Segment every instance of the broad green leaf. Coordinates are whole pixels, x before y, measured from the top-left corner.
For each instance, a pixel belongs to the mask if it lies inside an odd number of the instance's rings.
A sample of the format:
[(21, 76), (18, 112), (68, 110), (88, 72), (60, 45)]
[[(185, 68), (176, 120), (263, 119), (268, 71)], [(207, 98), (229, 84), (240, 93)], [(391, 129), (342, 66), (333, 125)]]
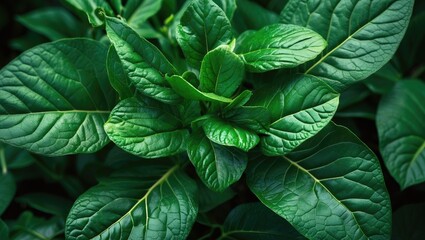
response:
[(234, 108), (240, 107), (244, 105), (249, 101), (252, 96), (252, 92), (248, 90), (244, 90), (244, 91), (234, 98), (223, 110), (224, 111), (228, 111)]
[(134, 6), (138, 6), (134, 10), (132, 14), (127, 18), (128, 20), (129, 25), (135, 28), (146, 21), (148, 19), (156, 14), (160, 9), (162, 4), (162, 0), (131, 0), (126, 4), (126, 8), (130, 8), (130, 4)]
[(15, 200), (20, 203), (25, 204), (33, 208), (42, 212), (65, 218), (67, 215), (72, 205), (71, 201), (63, 197), (46, 193), (28, 193), (30, 194), (21, 195)]
[(202, 127), (204, 131), (206, 136), (213, 142), (221, 145), (239, 148), (244, 151), (248, 151), (254, 147), (258, 144), (260, 139), (258, 135), (253, 132), (254, 131), (247, 130), (236, 125), (218, 118), (209, 118), (204, 121)]
[(70, 240), (79, 239), (114, 239), (118, 240), (135, 239), (185, 239), (194, 223), (198, 209), (196, 198), (196, 184), (176, 166), (171, 168), (142, 166), (145, 168), (144, 174), (136, 173), (129, 176), (118, 176), (105, 180), (89, 190), (77, 199), (67, 219), (66, 237)]
[(83, 26), (76, 18), (63, 8), (55, 7), (49, 7), (47, 8), (41, 8), (17, 17), (17, 21), (22, 24), (29, 29), (42, 35), (53, 41), (63, 38), (83, 36), (84, 35)]
[(195, 167), (197, 174), (206, 186), (215, 191), (222, 191), (228, 188), (232, 184), (239, 180), (245, 170), (247, 163), (247, 155), (241, 150), (216, 144), (206, 137), (202, 131), (197, 131), (192, 134), (188, 144), (187, 152), (190, 160)]
[(0, 216), (6, 210), (10, 203), (12, 201), (16, 191), (16, 186), (15, 181), (13, 177), (10, 173), (4, 173), (0, 172)]
[(391, 174), (403, 189), (415, 184), (421, 183), (425, 181), (425, 130), (424, 126), (425, 112), (425, 83), (416, 80), (400, 81), (389, 93), (384, 96), (379, 105), (376, 122), (378, 131), (380, 150), (386, 166)]
[(40, 45), (22, 54), (3, 68), (0, 72), (0, 141), (38, 153), (48, 155), (60, 155), (80, 153), (95, 152), (102, 148), (109, 141), (102, 127), (116, 101), (115, 92), (110, 86), (106, 72), (105, 63), (108, 48), (101, 43), (87, 39), (68, 39)]
[(301, 234), (310, 239), (389, 239), (391, 230), (391, 208), (390, 201), (378, 160), (374, 153), (351, 132), (347, 128), (336, 126), (332, 122), (315, 136), (288, 155), (271, 158), (261, 156), (251, 161), (246, 172), (248, 185), (255, 195), (268, 207), (291, 223)]
[(413, 0), (382, 0), (378, 1), (362, 0), (332, 0), (328, 1), (296, 0), (290, 0), (280, 15), (284, 23), (304, 26), (315, 31), (325, 38), (328, 44), (322, 55), (310, 64), (306, 65), (305, 72), (323, 78), (331, 87), (340, 92), (350, 85), (366, 78), (379, 69), (391, 59), (405, 33), (413, 7)]
[(201, 0), (197, 1), (192, 1), (191, 5), (186, 10), (181, 18), (180, 24), (177, 28), (177, 40), (187, 60), (188, 65), (197, 69), (199, 69), (203, 58), (206, 53), (221, 45), (225, 45), (231, 41), (233, 37), (231, 26), (229, 21), (222, 9), (210, 0)]
[(112, 86), (118, 93), (121, 99), (123, 99), (134, 96), (135, 92), (134, 87), (131, 86), (132, 84), (129, 79), (127, 74), (115, 49), (114, 46), (111, 45), (109, 49), (106, 61), (107, 73), (108, 73), (109, 81)]
[(248, 203), (237, 206), (229, 213), (224, 222), (222, 235), (220, 239), (237, 240), (284, 240), (289, 239), (293, 240), (298, 239), (305, 239), (302, 235), (297, 232), (287, 221), (276, 214), (261, 203), (256, 202), (254, 203)]
[(265, 155), (274, 156), (285, 155), (309, 138), (313, 136), (329, 123), (337, 109), (339, 100), (339, 95), (316, 77), (307, 75), (301, 75), (293, 79), (282, 84), (271, 92), (269, 86), (263, 89), (254, 94), (255, 99), (249, 105), (263, 106), (266, 107), (271, 115), (271, 122), (267, 135), (261, 139), (262, 149)]
[(243, 32), (250, 29), (259, 29), (266, 26), (279, 22), (279, 15), (273, 12), (266, 9), (254, 1), (246, 0), (237, 0), (237, 8), (233, 20), (234, 24), (233, 25), (238, 32)]
[(154, 158), (174, 155), (183, 151), (186, 149), (186, 140), (189, 136), (188, 129), (183, 129), (182, 122), (173, 115), (171, 106), (163, 104), (154, 100), (145, 99), (141, 99), (133, 97), (121, 101), (112, 111), (110, 117), (104, 126), (105, 130), (109, 137), (116, 145), (133, 154), (146, 158)]
[(205, 56), (203, 60), (201, 65), (200, 76), (200, 90), (206, 92), (211, 92), (221, 96), (227, 97), (231, 97), (240, 85), (243, 79), (245, 71), (244, 66), (244, 62), (226, 46), (222, 46), (208, 52)]
[(228, 19), (231, 20), (232, 20), (234, 13), (237, 7), (236, 2), (236, 0), (213, 0), (225, 13)]
[(0, 218), (0, 239), (4, 240), (8, 240), (9, 238), (9, 229), (6, 223), (4, 223)]
[(182, 103), (177, 106), (179, 114), (179, 120), (180, 118), (184, 126), (189, 126), (192, 122), (193, 121), (201, 116), (201, 106), (199, 101), (185, 100)]
[(102, 14), (99, 12), (103, 11), (106, 15), (111, 16), (113, 15), (113, 11), (111, 7), (107, 1), (103, 0), (64, 0), (65, 3), (71, 6), (75, 9), (79, 11), (83, 12), (87, 15), (89, 23), (93, 26), (96, 27), (103, 25), (103, 21), (100, 16)]
[(165, 74), (172, 74), (176, 71), (173, 66), (165, 57), (158, 48), (140, 36), (124, 22), (115, 18), (106, 17), (106, 32), (116, 51), (130, 80), (140, 92), (148, 96), (167, 103), (173, 103), (181, 98), (168, 86), (168, 85), (165, 79)]
[(217, 192), (212, 190), (206, 186), (205, 185), (202, 181), (197, 181), (198, 190), (199, 212), (200, 213), (205, 213), (210, 211), (222, 204), (228, 201), (234, 197), (236, 196), (236, 192), (235, 192), (230, 188), (228, 188), (221, 192)]
[(205, 101), (214, 102), (231, 103), (232, 101), (233, 100), (216, 94), (211, 92), (203, 92), (199, 90), (196, 88), (183, 78), (181, 76), (173, 75), (174, 76), (166, 77), (166, 79), (173, 89), (173, 90), (186, 99)]
[(46, 219), (39, 217), (34, 216), (33, 213), (26, 211), (21, 214), (17, 220), (11, 223), (9, 230), (10, 235), (10, 239), (30, 240), (37, 239), (43, 240), (48, 239), (56, 239), (63, 235), (64, 229), (64, 220), (58, 217), (54, 217), (49, 219)]
[(244, 37), (235, 50), (241, 56), (245, 63), (248, 70), (254, 72), (263, 72), (283, 68), (292, 68), (313, 59), (322, 52), (326, 45), (326, 41), (319, 35), (309, 29), (294, 25), (274, 24), (265, 27)]
[(258, 133), (262, 133), (267, 134), (269, 128), (270, 122), (270, 115), (268, 111), (265, 107), (257, 106), (247, 106), (243, 107), (239, 107), (229, 111), (224, 114), (224, 118), (229, 121), (239, 126), (249, 129)]
[(423, 217), (425, 213), (425, 206), (424, 202), (419, 204), (411, 204), (403, 206), (395, 211), (393, 215), (393, 229), (392, 240), (403, 240), (407, 239), (412, 240), (418, 240), (422, 239), (425, 234), (425, 228), (422, 226), (425, 226), (425, 218)]

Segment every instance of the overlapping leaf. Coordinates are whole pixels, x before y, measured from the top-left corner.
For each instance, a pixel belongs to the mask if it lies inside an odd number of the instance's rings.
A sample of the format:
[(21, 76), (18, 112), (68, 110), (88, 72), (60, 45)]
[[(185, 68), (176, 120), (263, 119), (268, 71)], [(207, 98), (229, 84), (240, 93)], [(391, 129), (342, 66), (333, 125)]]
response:
[(268, 158), (261, 156), (251, 162), (247, 171), (247, 180), (250, 188), (264, 204), (291, 223), (301, 234), (310, 239), (390, 239), (391, 227), (391, 206), (378, 160), (371, 150), (358, 139), (355, 135), (345, 128), (330, 124), (311, 139), (303, 144), (293, 152), (283, 157)]
[(107, 1), (103, 0), (65, 0), (65, 2), (74, 8), (86, 14), (88, 18), (89, 23), (93, 25), (91, 26), (97, 27), (103, 25), (103, 19), (101, 19), (100, 15), (100, 11), (104, 12), (109, 16), (113, 15), (113, 11), (111, 7)]
[(12, 145), (24, 148), (37, 153), (49, 155), (57, 155), (72, 154), (84, 152), (96, 152), (109, 141), (102, 127), (116, 101), (115, 94), (108, 81), (105, 68), (105, 62), (107, 51), (107, 47), (98, 42), (86, 39), (71, 39), (40, 45), (24, 53), (3, 68), (0, 72), (0, 123), (0, 140)]

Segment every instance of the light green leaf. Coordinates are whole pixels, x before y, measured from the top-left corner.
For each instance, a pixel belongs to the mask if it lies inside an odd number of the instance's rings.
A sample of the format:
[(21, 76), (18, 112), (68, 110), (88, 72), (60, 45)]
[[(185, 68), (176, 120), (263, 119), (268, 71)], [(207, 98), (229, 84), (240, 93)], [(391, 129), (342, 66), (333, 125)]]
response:
[(221, 45), (225, 45), (231, 41), (233, 37), (231, 26), (229, 21), (222, 9), (210, 0), (201, 0), (197, 1), (192, 1), (191, 5), (186, 10), (181, 19), (180, 24), (177, 28), (177, 40), (183, 51), (189, 65), (190, 66), (199, 69), (203, 58), (206, 53)]
[(16, 186), (15, 181), (13, 177), (10, 173), (4, 173), (0, 172), (0, 216), (6, 210), (10, 203), (12, 201), (16, 191)]
[(22, 54), (6, 66), (0, 72), (0, 134), (0, 140), (14, 146), (21, 147), (33, 152), (48, 155), (60, 155), (92, 152), (96, 152), (109, 142), (108, 138), (103, 130), (103, 126), (116, 100), (114, 91), (109, 84), (105, 66), (107, 47), (96, 41), (85, 39), (68, 39), (40, 45)]
[(0, 218), (0, 239), (7, 240), (9, 240), (9, 229), (6, 223), (4, 223)]
[(407, 239), (412, 240), (421, 240), (425, 234), (425, 228), (422, 226), (425, 226), (425, 218), (423, 217), (425, 213), (425, 206), (424, 202), (419, 204), (411, 204), (403, 206), (394, 212), (393, 217), (393, 229), (392, 240), (403, 240)]
[(301, 234), (310, 239), (389, 239), (391, 231), (391, 208), (390, 201), (378, 160), (374, 153), (351, 132), (346, 128), (337, 126), (332, 123), (291, 153), (285, 156), (270, 158), (261, 156), (250, 163), (247, 170), (247, 179), (248, 185), (255, 195), (268, 207), (291, 223)]
[(299, 26), (280, 24), (273, 24), (265, 27), (253, 33), (252, 32), (243, 38), (242, 38), (234, 52), (240, 54), (245, 63), (248, 70), (254, 72), (263, 72), (283, 68), (292, 68), (313, 59), (322, 52), (326, 45), (326, 41), (319, 35), (313, 31)]
[(232, 20), (234, 13), (237, 7), (236, 2), (236, 0), (213, 0), (225, 13), (228, 19), (231, 20)]
[(279, 15), (274, 12), (268, 10), (263, 7), (254, 1), (246, 0), (237, 0), (237, 7), (234, 18), (233, 17), (234, 26), (238, 32), (243, 32), (250, 29), (259, 29), (266, 26), (279, 22)]
[(131, 83), (118, 55), (113, 45), (111, 45), (108, 52), (106, 62), (107, 71), (110, 83), (114, 89), (119, 93), (120, 99), (123, 99), (134, 96), (135, 90)]
[(244, 129), (229, 122), (216, 118), (209, 118), (204, 121), (202, 126), (204, 130), (205, 134), (211, 141), (221, 145), (239, 148), (244, 151), (248, 151), (254, 147), (258, 144), (260, 139), (258, 135), (253, 132), (249, 130)]
[(168, 85), (164, 75), (176, 73), (176, 71), (172, 64), (166, 59), (159, 49), (145, 39), (141, 37), (125, 23), (119, 19), (107, 17), (106, 20), (106, 28), (107, 34), (115, 49), (127, 73), (130, 80), (141, 93), (166, 103), (173, 103), (179, 100), (180, 98)]
[(284, 240), (289, 239), (293, 240), (298, 239), (305, 239), (302, 235), (297, 232), (288, 222), (260, 203), (256, 202), (254, 203), (248, 203), (237, 206), (229, 213), (224, 222), (222, 235), (220, 239), (225, 240), (225, 239), (232, 240)]
[(113, 11), (111, 7), (107, 1), (103, 0), (64, 0), (66, 4), (70, 5), (73, 8), (86, 14), (88, 18), (89, 23), (94, 27), (97, 27), (103, 25), (103, 20), (99, 17), (101, 13), (99, 12), (103, 11), (106, 15), (111, 16), (113, 15)]
[[(161, 9), (162, 1), (163, 0), (130, 0), (126, 5), (126, 11), (129, 12), (127, 11), (134, 12), (127, 18), (130, 26), (135, 28), (146, 21), (148, 19), (153, 16)], [(128, 9), (128, 8), (132, 8), (133, 9)]]
[(255, 99), (249, 105), (264, 106), (270, 111), (272, 124), (271, 122), (267, 135), (261, 139), (262, 149), (265, 155), (274, 156), (285, 155), (309, 138), (313, 136), (329, 123), (337, 109), (339, 100), (339, 94), (335, 93), (330, 87), (315, 77), (307, 75), (301, 75), (289, 81), (283, 83), (271, 92), (269, 86), (263, 89), (254, 94)]
[(174, 75), (170, 77), (166, 77), (166, 79), (173, 89), (176, 92), (183, 97), (187, 99), (205, 101), (215, 102), (230, 103), (232, 102), (232, 99), (220, 96), (214, 93), (208, 92), (208, 93), (200, 91), (183, 78), (180, 76)]
[(42, 35), (53, 41), (63, 38), (83, 36), (84, 35), (83, 26), (76, 18), (63, 8), (55, 7), (49, 7), (47, 8), (41, 8), (17, 17), (17, 21), (22, 24), (29, 29)]
[(300, 25), (312, 29), (325, 38), (328, 44), (322, 55), (310, 64), (306, 65), (305, 72), (323, 78), (331, 87), (340, 92), (353, 83), (364, 79), (379, 69), (391, 59), (405, 33), (413, 7), (413, 0), (382, 0), (378, 1), (348, 0), (315, 1), (303, 0), (290, 0), (280, 15), (284, 23)]
[(239, 180), (243, 173), (247, 165), (247, 155), (242, 151), (235, 148), (222, 146), (215, 143), (208, 139), (202, 131), (192, 133), (188, 146), (187, 152), (190, 160), (194, 166), (199, 177), (206, 186), (215, 191), (222, 191), (228, 188), (232, 184)]
[(133, 174), (129, 176), (122, 175), (111, 178), (90, 189), (76, 200), (67, 220), (66, 236), (68, 240), (82, 239), (114, 239), (118, 240), (135, 239), (145, 240), (158, 239), (186, 239), (197, 215), (198, 207), (195, 200), (196, 194), (196, 184), (176, 166), (171, 168), (156, 166), (142, 166), (147, 169), (143, 174)]
[(144, 99), (134, 98), (128, 98), (120, 102), (112, 111), (110, 117), (104, 126), (106, 132), (111, 140), (117, 145), (123, 149), (133, 154), (146, 158), (155, 158), (174, 155), (186, 150), (186, 140), (189, 136), (188, 129), (183, 129), (182, 122), (173, 115), (171, 106), (163, 104), (154, 100)]
[(391, 174), (403, 189), (415, 184), (421, 183), (425, 181), (425, 130), (424, 126), (425, 112), (425, 83), (416, 80), (400, 81), (381, 101), (379, 105), (376, 121), (378, 130), (380, 150), (386, 166)]
[(201, 65), (200, 76), (200, 90), (206, 92), (211, 92), (224, 97), (230, 97), (235, 92), (242, 82), (244, 75), (245, 71), (244, 66), (244, 62), (226, 46), (222, 46), (215, 49), (207, 53), (204, 58)]

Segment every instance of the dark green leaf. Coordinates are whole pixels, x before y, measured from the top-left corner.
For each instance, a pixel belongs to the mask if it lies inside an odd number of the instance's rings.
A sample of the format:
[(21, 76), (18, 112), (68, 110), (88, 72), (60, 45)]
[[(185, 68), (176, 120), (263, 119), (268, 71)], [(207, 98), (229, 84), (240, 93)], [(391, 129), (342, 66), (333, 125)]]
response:
[(342, 91), (348, 86), (367, 77), (379, 69), (391, 59), (405, 33), (413, 7), (413, 0), (391, 0), (369, 1), (356, 0), (328, 1), (290, 0), (280, 15), (284, 23), (300, 25), (312, 29), (325, 38), (328, 44), (322, 55), (313, 62), (307, 65), (305, 72), (322, 78), (337, 91)]
[(58, 39), (72, 37), (83, 36), (84, 32), (83, 30), (84, 28), (80, 22), (76, 18), (63, 8), (53, 7), (47, 8), (41, 8), (17, 17), (17, 21), (19, 22), (29, 29), (42, 35), (53, 41)]
[(103, 126), (115, 101), (115, 94), (109, 83), (105, 68), (105, 62), (107, 51), (107, 47), (95, 41), (86, 39), (68, 39), (40, 45), (22, 54), (6, 66), (0, 72), (0, 124), (0, 140), (12, 145), (24, 148), (30, 151), (47, 155), (61, 155), (99, 151), (108, 141), (107, 136), (103, 130)]
[(192, 2), (183, 15), (177, 29), (177, 40), (183, 51), (189, 65), (190, 66), (199, 69), (202, 59), (207, 52), (221, 45), (228, 44), (233, 38), (231, 26), (229, 21), (222, 9), (210, 0), (200, 0), (198, 1), (192, 1)]
[(31, 212), (26, 211), (20, 215), (16, 222), (12, 223), (9, 230), (10, 232), (10, 239), (28, 240), (41, 239), (39, 240), (53, 239), (63, 234), (64, 230), (64, 220), (58, 217), (54, 217), (49, 219), (45, 219), (34, 216)]
[(425, 215), (425, 204), (424, 203), (420, 204), (412, 204), (403, 206), (399, 209), (393, 214), (393, 231), (392, 240), (403, 240), (407, 239), (412, 240), (421, 240), (425, 234), (425, 219), (423, 216)]
[(228, 188), (232, 184), (239, 180), (245, 170), (247, 163), (247, 155), (241, 150), (216, 144), (206, 137), (202, 131), (197, 131), (191, 135), (187, 151), (190, 160), (194, 166), (198, 175), (206, 186), (215, 191), (222, 191)]
[(326, 41), (319, 35), (313, 31), (299, 26), (279, 24), (273, 24), (265, 27), (244, 37), (241, 42), (237, 43), (236, 53), (240, 54), (245, 63), (248, 70), (254, 72), (263, 72), (275, 69), (294, 67), (313, 59), (321, 53), (326, 46)]
[(103, 0), (64, 0), (65, 2), (77, 10), (83, 12), (87, 15), (89, 23), (93, 26), (96, 27), (103, 25), (103, 21), (100, 16), (100, 11), (102, 11), (106, 13), (106, 15), (111, 16), (113, 15), (113, 11), (111, 7), (107, 1)]
[(403, 189), (412, 185), (420, 183), (425, 181), (425, 128), (423, 127), (425, 116), (425, 83), (415, 80), (403, 81), (397, 84), (381, 101), (379, 105), (376, 122), (378, 130), (381, 153), (386, 166), (391, 174)]
[(225, 13), (228, 19), (231, 20), (233, 17), (235, 11), (237, 7), (236, 2), (236, 0), (213, 0)]
[(123, 9), (122, 0), (109, 0), (110, 4), (114, 10), (117, 14), (121, 14), (121, 13)]
[(137, 29), (139, 25), (143, 23), (148, 19), (156, 14), (160, 9), (162, 4), (162, 0), (137, 0), (135, 1), (133, 0), (134, 3), (128, 3), (126, 4), (126, 8), (128, 8), (129, 4), (133, 4), (133, 7), (136, 1), (137, 3), (137, 8), (130, 12), (134, 12), (127, 18), (130, 26), (135, 28)]
[(233, 17), (234, 26), (238, 32), (243, 32), (249, 29), (259, 29), (266, 26), (279, 22), (279, 15), (266, 9), (254, 2), (249, 0), (237, 0), (237, 7), (234, 18)]
[(114, 239), (118, 240), (133, 239), (186, 239), (197, 214), (198, 208), (196, 200), (196, 184), (180, 170), (178, 166), (170, 168), (155, 166), (144, 166), (143, 174), (135, 172), (127, 176), (123, 173), (119, 176), (113, 177), (102, 182), (90, 189), (77, 199), (67, 219), (66, 237), (70, 240), (79, 239)]
[(234, 108), (240, 107), (244, 105), (249, 101), (252, 96), (252, 92), (248, 90), (244, 90), (244, 91), (234, 98), (224, 109), (224, 111), (228, 111)]
[(26, 204), (33, 208), (42, 212), (46, 213), (65, 218), (67, 215), (72, 205), (71, 201), (63, 197), (58, 196), (46, 193), (31, 193), (25, 195), (19, 196), (16, 200), (22, 204)]
[(230, 188), (228, 188), (221, 192), (217, 192), (212, 190), (207, 187), (206, 187), (204, 183), (200, 181), (197, 182), (198, 190), (199, 212), (200, 213), (204, 213), (210, 211), (215, 208), (231, 199), (236, 196), (236, 193)]
[(236, 125), (217, 118), (209, 118), (203, 122), (202, 126), (204, 130), (206, 136), (212, 141), (218, 144), (228, 146), (235, 147), (240, 149), (244, 151), (248, 151), (254, 147), (259, 143), (259, 137), (253, 132), (249, 130), (244, 129)]
[(140, 92), (148, 96), (167, 103), (173, 103), (181, 98), (169, 87), (165, 79), (165, 75), (168, 74), (172, 75), (176, 71), (172, 64), (166, 59), (159, 49), (145, 39), (141, 37), (125, 23), (119, 19), (106, 17), (106, 30), (109, 38), (113, 44), (117, 53), (130, 80)]
[(27, 167), (34, 163), (35, 160), (33, 156), (27, 151), (23, 151), (22, 149), (13, 147), (8, 145), (4, 147), (5, 152), (5, 156), (7, 163), (7, 167), (10, 169), (19, 169)]
[(232, 210), (226, 218), (223, 227), (223, 231), (221, 239), (238, 240), (281, 240), (292, 239), (290, 240), (301, 239), (306, 239), (301, 235), (285, 220), (266, 207), (261, 203), (249, 203), (247, 204), (239, 205)]
[(370, 76), (371, 77), (366, 78), (363, 82), (370, 90), (371, 91), (378, 94), (384, 94), (390, 91), (394, 86), (402, 77), (402, 73), (399, 72), (391, 62), (390, 62), (385, 65), (379, 70), (375, 73)]
[(207, 53), (204, 58), (201, 65), (200, 76), (200, 90), (206, 92), (211, 92), (221, 96), (227, 97), (231, 97), (240, 85), (243, 79), (245, 71), (244, 66), (244, 62), (226, 46), (222, 46), (215, 49)]
[(299, 232), (309, 239), (389, 239), (391, 230), (391, 206), (378, 160), (372, 151), (353, 134), (348, 129), (337, 126), (332, 123), (308, 141), (303, 144), (293, 152), (283, 157), (268, 158), (261, 156), (249, 163), (247, 173), (247, 180), (250, 188), (264, 204), (291, 223)]
[(267, 133), (269, 128), (270, 122), (270, 115), (268, 111), (265, 107), (255, 106), (247, 106), (243, 107), (239, 107), (229, 111), (224, 114), (224, 117), (229, 121), (239, 126), (249, 129), (258, 133)]
[(175, 75), (170, 77), (166, 77), (166, 79), (173, 89), (176, 92), (186, 99), (205, 101), (216, 102), (228, 103), (232, 102), (232, 99), (220, 96), (214, 93), (208, 92), (208, 93), (200, 91), (183, 78), (180, 76)]
[(182, 122), (172, 114), (173, 111), (170, 106), (161, 103), (154, 100), (144, 99), (134, 98), (128, 98), (120, 102), (112, 111), (110, 117), (104, 126), (106, 132), (110, 138), (116, 145), (133, 154), (147, 158), (154, 158), (173, 155), (186, 150), (186, 140), (189, 136), (188, 129), (183, 129)]
[(0, 239), (5, 240), (9, 240), (9, 229), (7, 225), (0, 219)]
[(111, 45), (109, 49), (106, 61), (107, 71), (110, 83), (115, 90), (119, 93), (120, 99), (123, 99), (134, 96), (135, 91), (130, 81), (118, 55), (114, 47)]
[(0, 216), (6, 210), (13, 198), (15, 194), (16, 190), (16, 186), (15, 181), (13, 177), (10, 173), (4, 173), (0, 172)]

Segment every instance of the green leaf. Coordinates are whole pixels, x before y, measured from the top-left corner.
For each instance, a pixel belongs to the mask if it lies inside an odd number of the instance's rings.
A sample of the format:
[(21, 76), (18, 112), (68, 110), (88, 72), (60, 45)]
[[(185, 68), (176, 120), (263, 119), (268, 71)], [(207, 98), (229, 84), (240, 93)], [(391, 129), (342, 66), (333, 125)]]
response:
[(0, 239), (7, 240), (9, 240), (9, 229), (6, 223), (4, 223), (0, 218)]
[(188, 129), (183, 129), (182, 122), (173, 115), (171, 106), (163, 104), (154, 100), (144, 99), (134, 98), (128, 98), (120, 102), (112, 111), (110, 117), (104, 126), (106, 132), (111, 140), (117, 145), (123, 149), (133, 154), (146, 158), (155, 158), (174, 155), (186, 150), (186, 140), (189, 136)]
[(0, 216), (7, 208), (13, 199), (14, 196), (16, 191), (16, 186), (15, 181), (13, 177), (10, 173), (0, 173)]
[(384, 96), (379, 105), (376, 121), (378, 130), (380, 150), (386, 166), (391, 174), (403, 189), (415, 184), (421, 183), (425, 181), (425, 130), (423, 126), (425, 117), (425, 83), (416, 80), (400, 81), (388, 94)]
[(27, 167), (33, 164), (35, 161), (34, 157), (30, 155), (31, 154), (27, 151), (23, 151), (22, 149), (13, 147), (9, 145), (5, 146), (4, 145), (5, 156), (7, 163), (8, 170), (9, 169), (19, 169)]
[(200, 91), (183, 78), (180, 76), (174, 75), (170, 77), (166, 77), (166, 79), (173, 89), (176, 92), (186, 99), (205, 101), (214, 102), (231, 103), (232, 99), (220, 96), (214, 93), (208, 92), (208, 93)]
[[(146, 21), (148, 19), (156, 14), (161, 8), (162, 4), (162, 0), (138, 0), (132, 1), (130, 0), (126, 5), (126, 11), (129, 6), (130, 6), (134, 9), (129, 10), (132, 12), (131, 16), (127, 17), (130, 26), (135, 28)], [(133, 8), (136, 7), (137, 5), (137, 8)]]
[(269, 128), (267, 136), (262, 137), (261, 141), (263, 153), (270, 156), (275, 156), (284, 155), (292, 150), (309, 138), (313, 136), (329, 123), (337, 109), (339, 100), (339, 94), (335, 93), (332, 89), (317, 78), (313, 76), (305, 75), (300, 75), (290, 81), (283, 83), (271, 92), (269, 87), (264, 88), (255, 93), (250, 105), (262, 106), (266, 107), (271, 115), (271, 119), (272, 123)]
[(12, 223), (9, 230), (10, 234), (10, 239), (38, 239), (42, 240), (49, 239), (55, 239), (61, 235), (63, 235), (64, 229), (64, 220), (58, 217), (54, 217), (49, 219), (46, 219), (34, 216), (33, 213), (26, 211), (21, 214), (17, 220)]
[(299, 26), (280, 24), (273, 24), (265, 27), (244, 37), (238, 44), (235, 52), (241, 56), (245, 63), (248, 70), (254, 72), (263, 72), (283, 68), (292, 68), (313, 59), (322, 52), (326, 45), (326, 41), (319, 35), (313, 31)]
[(425, 234), (425, 229), (422, 227), (425, 226), (425, 220), (423, 217), (425, 213), (425, 206), (424, 202), (419, 204), (411, 204), (403, 206), (394, 212), (393, 217), (393, 229), (392, 240), (402, 240), (406, 239), (413, 240), (418, 240), (422, 239)]
[(119, 240), (132, 239), (186, 239), (197, 215), (198, 207), (196, 201), (196, 184), (180, 170), (178, 166), (168, 168), (157, 166), (144, 166), (144, 174), (136, 172), (128, 176), (124, 175), (109, 178), (90, 189), (77, 199), (67, 219), (66, 237), (70, 240), (79, 239), (115, 239)]
[(256, 132), (258, 133), (262, 133), (266, 134), (268, 131), (270, 123), (270, 115), (268, 111), (265, 107), (255, 106), (247, 106), (243, 107), (239, 107), (229, 111), (224, 114), (224, 118), (229, 121), (236, 124), (238, 126), (240, 126)]
[(206, 186), (203, 182), (199, 181), (197, 181), (198, 190), (199, 212), (200, 213), (205, 213), (210, 211), (222, 204), (228, 201), (237, 195), (236, 194), (231, 188), (228, 188), (221, 192), (217, 192), (212, 190)]
[(275, 13), (266, 9), (260, 5), (252, 1), (246, 0), (237, 0), (237, 7), (234, 18), (233, 17), (234, 26), (238, 32), (243, 32), (249, 29), (259, 29), (266, 26), (279, 22), (279, 16)]
[(222, 235), (220, 239), (245, 240), (259, 240), (257, 239), (266, 240), (306, 239), (301, 235), (285, 220), (260, 203), (256, 202), (254, 203), (248, 203), (237, 206), (229, 213), (224, 222)]
[(364, 1), (359, 0), (325, 1), (318, 2), (305, 0), (290, 0), (280, 15), (284, 23), (300, 25), (314, 30), (326, 39), (328, 45), (321, 56), (305, 67), (305, 72), (322, 78), (336, 90), (340, 92), (350, 85), (367, 77), (378, 70), (391, 59), (405, 33), (413, 7), (413, 0), (398, 0)]
[(204, 121), (202, 126), (206, 136), (213, 142), (221, 145), (239, 148), (244, 151), (248, 151), (254, 147), (259, 143), (260, 138), (253, 132), (249, 130), (244, 129), (236, 125), (217, 118), (209, 118)]
[(53, 41), (58, 39), (72, 37), (83, 36), (84, 32), (83, 30), (84, 28), (80, 22), (76, 18), (63, 8), (55, 7), (49, 7), (47, 8), (41, 8), (17, 17), (17, 21), (29, 29), (42, 35)]
[(291, 223), (301, 234), (310, 239), (389, 239), (391, 230), (391, 208), (390, 201), (378, 160), (374, 153), (351, 132), (348, 129), (330, 124), (311, 139), (303, 144), (293, 152), (285, 156), (270, 158), (261, 156), (249, 163), (247, 171), (247, 179), (248, 185), (255, 195), (268, 207)]
[(134, 88), (131, 86), (132, 84), (129, 79), (127, 74), (115, 49), (114, 46), (111, 45), (108, 52), (106, 62), (107, 70), (109, 81), (112, 86), (118, 93), (121, 99), (123, 99), (134, 96), (135, 92)]
[(235, 11), (237, 7), (236, 2), (236, 0), (213, 0), (225, 13), (228, 19), (231, 20), (233, 17)]
[(107, 136), (103, 130), (103, 126), (116, 100), (114, 90), (110, 87), (106, 73), (105, 66), (107, 47), (100, 43), (89, 39), (68, 39), (40, 45), (22, 54), (3, 68), (0, 72), (0, 131), (0, 140), (14, 146), (21, 147), (33, 152), (48, 155), (60, 155), (91, 152), (96, 152), (109, 142)]
[(109, 0), (110, 4), (114, 10), (117, 14), (121, 14), (121, 13), (123, 9), (123, 7), (122, 0)]
[(206, 92), (211, 92), (221, 96), (228, 97), (232, 96), (242, 82), (245, 73), (244, 62), (226, 46), (222, 46), (208, 52), (202, 61), (200, 73), (200, 90)]
[(88, 18), (89, 23), (94, 27), (97, 27), (103, 25), (103, 21), (100, 16), (100, 12), (102, 11), (106, 13), (106, 15), (111, 16), (113, 15), (113, 11), (111, 7), (107, 1), (103, 0), (64, 0), (66, 4), (67, 4), (73, 7), (73, 8), (86, 14)]
[(244, 91), (234, 98), (223, 110), (225, 112), (231, 110), (231, 109), (240, 107), (244, 105), (249, 101), (252, 96), (253, 95), (251, 91), (247, 90), (244, 90)]
[(215, 191), (222, 191), (228, 188), (232, 184), (240, 179), (247, 165), (247, 155), (241, 150), (216, 144), (206, 137), (202, 131), (197, 131), (192, 134), (188, 144), (187, 152), (190, 160), (194, 166), (199, 177), (206, 186)]
[(18, 203), (26, 204), (33, 208), (42, 212), (46, 213), (65, 218), (67, 216), (70, 209), (72, 205), (71, 201), (63, 197), (46, 193), (28, 193), (30, 194), (21, 195), (16, 199)]
[(158, 48), (140, 36), (124, 22), (115, 18), (106, 17), (106, 29), (108, 37), (114, 46), (117, 53), (130, 80), (141, 93), (158, 100), (167, 103), (173, 103), (179, 100), (180, 98), (168, 85), (164, 75), (168, 74), (172, 75), (176, 71), (172, 64), (168, 61)]
[(180, 24), (177, 28), (177, 40), (183, 51), (189, 65), (190, 66), (199, 69), (201, 61), (206, 53), (221, 45), (225, 45), (231, 41), (233, 37), (231, 26), (229, 21), (222, 9), (210, 0), (201, 0), (197, 1), (192, 1), (191, 5), (186, 10), (181, 18)]

